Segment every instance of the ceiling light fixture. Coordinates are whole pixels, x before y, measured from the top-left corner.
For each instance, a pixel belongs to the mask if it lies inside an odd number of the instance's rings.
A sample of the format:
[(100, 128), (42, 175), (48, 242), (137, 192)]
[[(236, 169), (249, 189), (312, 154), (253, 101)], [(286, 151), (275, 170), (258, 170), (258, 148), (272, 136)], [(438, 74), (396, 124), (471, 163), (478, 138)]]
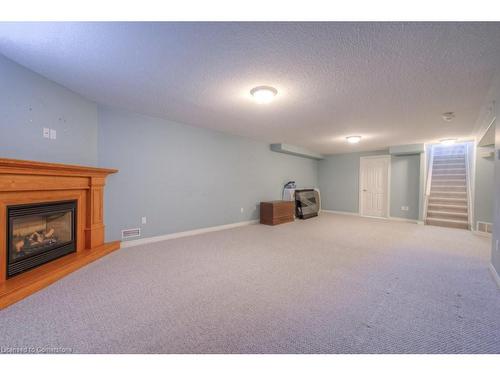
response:
[(250, 93), (258, 104), (267, 104), (271, 102), (277, 94), (279, 92), (274, 87), (268, 86), (260, 86), (253, 88), (250, 92)]
[(446, 112), (442, 114), (442, 117), (444, 121), (451, 122), (455, 117), (455, 113), (453, 112)]
[(346, 138), (347, 142), (353, 144), (359, 143), (361, 139), (361, 136), (349, 136), (347, 137)]
[(455, 139), (444, 139), (440, 141), (441, 144), (447, 146), (447, 145), (451, 145), (455, 144), (457, 140)]

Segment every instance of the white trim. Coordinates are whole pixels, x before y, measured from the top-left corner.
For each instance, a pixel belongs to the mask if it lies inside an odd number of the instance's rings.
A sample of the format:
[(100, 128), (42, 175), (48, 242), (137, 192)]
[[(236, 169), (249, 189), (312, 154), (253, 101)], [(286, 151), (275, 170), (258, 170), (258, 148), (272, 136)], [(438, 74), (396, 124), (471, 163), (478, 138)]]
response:
[[(489, 124), (488, 123), (487, 121), (484, 123), (488, 124), (484, 130), (484, 131), (481, 132), (481, 130), (476, 134), (478, 134), (476, 137), (476, 142), (475, 144), (479, 147), (483, 147), (478, 145), (489, 130), (491, 126), (492, 127), (496, 120), (496, 116), (494, 116), (491, 120)], [(492, 106), (494, 106), (494, 102), (493, 101)], [(493, 111), (492, 113), (494, 113)]]
[(364, 156), (360, 156), (360, 160), (361, 158), (366, 159), (370, 159), (385, 158), (390, 159), (391, 157), (391, 155), (389, 154), (382, 154), (378, 155)]
[(423, 224), (423, 222), (417, 220), (404, 218), (394, 217), (391, 216), (387, 217), (382, 217), (362, 216), (358, 214), (360, 213), (346, 211), (326, 210), (323, 209), (322, 212), (332, 214), (334, 214), (352, 216), (356, 216), (366, 218), (376, 219), (390, 221), (396, 221), (412, 223), (417, 224)]
[(492, 234), (487, 232), (484, 232), (476, 230), (471, 230), (472, 233), (478, 236), (489, 238), (492, 238)]
[(419, 221), (415, 219), (411, 219), (405, 218), (395, 217), (389, 216), (388, 218), (389, 220), (405, 222), (413, 223), (418, 224), (419, 222)]
[(366, 215), (362, 215), (362, 208), (363, 204), (361, 184), (362, 180), (361, 175), (362, 174), (361, 161), (363, 159), (385, 159), (388, 161), (387, 165), (387, 174), (386, 197), (386, 212), (385, 216), (377, 217), (378, 218), (390, 218), (390, 208), (391, 192), (390, 188), (391, 182), (391, 155), (374, 155), (372, 156), (361, 156), (359, 163), (358, 190), (358, 210), (359, 216), (366, 217), (371, 217)]
[(257, 224), (260, 220), (249, 220), (251, 221), (246, 221), (211, 227), (202, 228), (198, 229), (180, 232), (173, 233), (151, 237), (143, 238), (135, 240), (121, 242), (121, 248), (132, 247), (145, 244), (168, 240), (178, 238), (192, 236), (212, 232), (235, 228), (248, 225)]
[(433, 165), (434, 153), (434, 144), (430, 144), (429, 149), (428, 162), (426, 159), (426, 168), (427, 168), (425, 180), (424, 201), (424, 205), (423, 209), (422, 214), (423, 215), (422, 220), (426, 220), (428, 208), (428, 203), (430, 194), (432, 178)]
[(490, 262), (489, 267), (489, 269), (492, 276), (498, 288), (500, 289), (500, 277), (493, 265)]
[(359, 216), (359, 213), (355, 212), (345, 211), (327, 210), (324, 209), (320, 212), (325, 213), (327, 213), (343, 215), (355, 216)]
[(424, 152), (419, 155), (419, 207), (418, 205), (419, 213), (419, 221), (424, 221), (426, 212), (426, 182), (427, 160), (427, 145), (424, 144)]
[[(468, 222), (469, 228), (473, 228), (473, 219), (475, 215), (474, 210), (474, 202), (475, 178), (475, 171), (476, 157), (475, 152), (476, 148), (475, 143), (468, 142), (464, 142), (465, 152), (465, 160), (466, 182), (467, 196)], [(470, 155), (470, 151), (469, 146), (473, 147), (472, 148), (472, 155)]]

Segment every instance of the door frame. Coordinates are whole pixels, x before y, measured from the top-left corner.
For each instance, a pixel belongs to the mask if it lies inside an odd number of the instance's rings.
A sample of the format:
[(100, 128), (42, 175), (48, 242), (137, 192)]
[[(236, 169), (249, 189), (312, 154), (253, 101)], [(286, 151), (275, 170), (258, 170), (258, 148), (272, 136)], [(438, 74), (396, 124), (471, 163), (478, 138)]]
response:
[[(358, 206), (359, 216), (385, 219), (390, 217), (390, 205), (391, 191), (390, 187), (391, 177), (391, 155), (375, 155), (371, 156), (364, 156), (360, 157), (359, 166), (358, 189), (358, 198), (359, 202)], [(362, 165), (361, 161), (365, 159), (383, 159), (387, 160), (387, 168), (386, 199), (386, 203), (385, 216), (377, 217), (379, 216), (370, 216), (362, 214), (363, 210), (362, 187)]]

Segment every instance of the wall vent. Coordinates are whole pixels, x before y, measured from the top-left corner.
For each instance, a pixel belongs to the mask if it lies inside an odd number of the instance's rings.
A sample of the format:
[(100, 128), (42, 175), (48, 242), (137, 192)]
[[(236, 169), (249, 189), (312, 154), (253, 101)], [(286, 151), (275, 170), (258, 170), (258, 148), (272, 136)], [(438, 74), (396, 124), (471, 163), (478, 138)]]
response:
[(132, 228), (134, 229), (130, 229), (122, 230), (122, 239), (127, 239), (141, 236), (141, 229), (139, 228)]
[(492, 232), (492, 223), (478, 221), (477, 224), (477, 231), (483, 233), (487, 233), (491, 234)]
[(482, 149), (478, 148), (478, 153), (480, 157), (485, 158), (494, 158), (494, 149), (492, 148), (487, 148), (483, 147)]

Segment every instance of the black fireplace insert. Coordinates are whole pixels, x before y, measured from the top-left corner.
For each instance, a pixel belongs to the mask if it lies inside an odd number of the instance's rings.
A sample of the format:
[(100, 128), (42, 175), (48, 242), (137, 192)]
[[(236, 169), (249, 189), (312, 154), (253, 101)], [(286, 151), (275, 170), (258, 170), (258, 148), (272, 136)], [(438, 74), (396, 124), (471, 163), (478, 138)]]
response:
[(76, 201), (64, 201), (47, 203), (11, 206), (7, 207), (7, 244), (8, 248), (7, 255), (7, 276), (11, 277), (20, 273), (76, 251)]

